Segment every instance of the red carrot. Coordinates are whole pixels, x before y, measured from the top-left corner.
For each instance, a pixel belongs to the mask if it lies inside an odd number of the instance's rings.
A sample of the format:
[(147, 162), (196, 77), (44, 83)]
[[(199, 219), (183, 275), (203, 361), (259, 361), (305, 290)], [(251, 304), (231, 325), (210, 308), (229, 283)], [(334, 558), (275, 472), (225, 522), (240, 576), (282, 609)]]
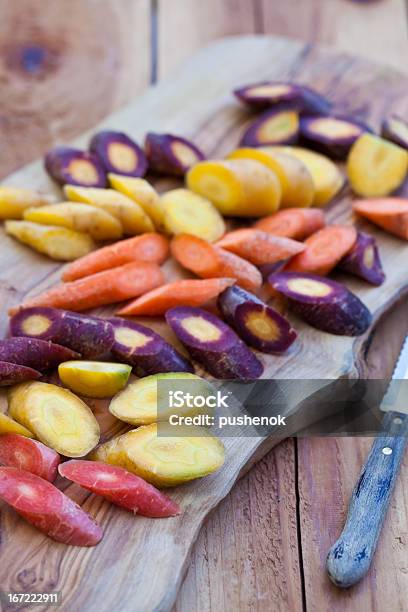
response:
[(256, 222), (254, 228), (279, 236), (290, 238), (296, 240), (303, 240), (320, 229), (325, 226), (325, 217), (322, 210), (315, 208), (292, 208), (279, 211)]
[(38, 529), (56, 541), (79, 546), (94, 546), (100, 541), (103, 535), (102, 529), (97, 524), (84, 510), (53, 485), (45, 480), (29, 472), (10, 467), (0, 467), (0, 499), (10, 505), (22, 517)]
[[(152, 263), (134, 262), (89, 276), (82, 279), (54, 287), (22, 304), (21, 308), (37, 306), (46, 306), (76, 311), (86, 310), (100, 306), (119, 302), (136, 297), (164, 283), (164, 277), (159, 265)], [(11, 315), (19, 310), (15, 308), (10, 311)]]
[(13, 467), (27, 471), (51, 482), (55, 480), (57, 473), (58, 466), (60, 462), (60, 457), (57, 452), (38, 441), (16, 434), (8, 434), (0, 436), (0, 465)]
[(173, 238), (171, 245), (171, 251), (176, 260), (184, 267), (193, 272), (202, 278), (234, 278), (241, 287), (250, 290), (258, 290), (262, 283), (262, 276), (255, 266), (238, 256), (212, 244), (198, 237), (187, 234), (181, 234)]
[(98, 495), (103, 496), (111, 502), (132, 512), (152, 518), (161, 518), (173, 516), (181, 513), (181, 508), (166, 495), (138, 476), (129, 472), (121, 467), (96, 461), (78, 460), (71, 460), (60, 465), (59, 471), (62, 476), (76, 483)]
[(235, 280), (228, 278), (213, 278), (202, 280), (188, 279), (176, 281), (162, 286), (147, 293), (133, 301), (118, 312), (121, 315), (135, 315), (156, 316), (163, 315), (169, 309), (178, 306), (200, 306), (204, 304), (217, 296), (228, 287), (234, 284)]
[(313, 234), (305, 241), (306, 249), (301, 253), (295, 256), (285, 267), (285, 271), (298, 272), (306, 272), (321, 275), (327, 275), (353, 247), (357, 238), (357, 231), (353, 226), (329, 225)]
[(69, 265), (65, 268), (62, 278), (65, 282), (72, 281), (109, 269), (123, 265), (130, 262), (139, 261), (161, 264), (167, 258), (169, 251), (169, 244), (167, 239), (162, 235), (155, 233), (147, 233), (126, 240), (120, 241), (92, 252)]

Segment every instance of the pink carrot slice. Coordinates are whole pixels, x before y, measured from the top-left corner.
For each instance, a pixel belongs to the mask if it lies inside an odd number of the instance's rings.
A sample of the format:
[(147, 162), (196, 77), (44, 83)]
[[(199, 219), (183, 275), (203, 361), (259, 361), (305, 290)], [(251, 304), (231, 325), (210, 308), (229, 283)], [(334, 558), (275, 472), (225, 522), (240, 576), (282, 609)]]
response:
[(40, 477), (25, 471), (12, 467), (0, 467), (0, 499), (10, 505), (18, 514), (35, 527), (56, 541), (77, 546), (94, 546), (101, 540), (103, 533), (99, 525), (73, 501), (53, 485)]
[(277, 236), (271, 234), (260, 230), (247, 228), (228, 232), (221, 240), (217, 242), (217, 246), (235, 254), (258, 266), (275, 263), (301, 253), (306, 248), (303, 244), (289, 238)]
[(200, 306), (216, 297), (225, 289), (235, 283), (235, 279), (225, 278), (214, 278), (205, 280), (187, 279), (173, 282), (153, 290), (135, 300), (118, 312), (121, 315), (157, 316), (162, 315), (169, 309), (178, 306)]
[(132, 512), (151, 518), (163, 518), (177, 515), (181, 513), (180, 507), (167, 496), (141, 478), (120, 467), (106, 464), (102, 462), (81, 460), (71, 460), (60, 465), (59, 472), (62, 476), (80, 485), (90, 491), (107, 499), (111, 502)]
[(60, 462), (60, 457), (57, 452), (38, 441), (16, 434), (7, 434), (0, 436), (0, 465), (12, 467), (27, 471), (51, 482), (55, 480), (57, 473), (58, 466)]

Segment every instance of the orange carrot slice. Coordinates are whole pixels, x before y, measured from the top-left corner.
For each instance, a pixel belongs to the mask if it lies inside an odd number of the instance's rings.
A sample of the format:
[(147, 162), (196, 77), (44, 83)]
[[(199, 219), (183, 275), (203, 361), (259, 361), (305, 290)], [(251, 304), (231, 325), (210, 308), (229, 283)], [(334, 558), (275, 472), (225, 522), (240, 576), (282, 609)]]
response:
[(133, 315), (156, 316), (162, 315), (169, 309), (178, 306), (188, 306), (199, 307), (217, 296), (228, 287), (235, 283), (235, 279), (229, 278), (212, 278), (202, 280), (188, 279), (172, 282), (151, 291), (133, 301), (118, 312), (121, 315)]
[[(164, 276), (158, 264), (138, 261), (92, 275), (88, 277), (54, 287), (22, 304), (21, 308), (37, 306), (43, 306), (66, 309), (73, 311), (80, 311), (118, 302), (133, 298), (153, 289), (164, 283)], [(18, 309), (14, 308), (9, 313), (14, 314)]]
[(328, 274), (351, 249), (357, 238), (357, 231), (353, 226), (329, 225), (310, 236), (305, 242), (306, 248), (303, 252), (295, 256), (285, 267), (285, 271), (302, 272), (308, 272), (323, 275)]
[(145, 233), (145, 234), (121, 241), (94, 251), (70, 264), (64, 271), (62, 278), (65, 282), (73, 281), (99, 272), (126, 264), (137, 260), (147, 262), (151, 262), (161, 264), (167, 258), (169, 251), (169, 244), (167, 239), (162, 235), (155, 233)]
[(378, 199), (370, 199), (358, 200), (353, 203), (353, 210), (360, 215), (366, 218), (386, 231), (406, 240), (408, 240), (408, 198), (380, 198)]
[(277, 236), (255, 229), (239, 229), (226, 234), (216, 245), (237, 255), (245, 259), (258, 266), (272, 263), (289, 258), (303, 251), (305, 247), (302, 243), (283, 237)]
[(269, 233), (275, 235), (290, 238), (296, 240), (303, 240), (325, 226), (325, 217), (323, 211), (319, 209), (299, 208), (291, 208), (276, 212), (275, 214), (265, 217), (256, 222), (254, 226), (255, 228)]
[(259, 271), (254, 265), (242, 258), (210, 243), (200, 238), (187, 234), (181, 234), (173, 238), (171, 245), (171, 251), (175, 259), (184, 267), (202, 278), (234, 278), (237, 282), (237, 284), (248, 290), (256, 290), (262, 285), (262, 277)]

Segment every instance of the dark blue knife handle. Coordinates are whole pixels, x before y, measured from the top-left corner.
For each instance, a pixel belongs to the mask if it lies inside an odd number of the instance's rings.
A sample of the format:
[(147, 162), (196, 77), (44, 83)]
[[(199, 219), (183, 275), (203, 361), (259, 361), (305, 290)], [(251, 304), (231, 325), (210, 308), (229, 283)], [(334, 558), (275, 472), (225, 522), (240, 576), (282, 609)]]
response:
[(397, 412), (390, 412), (385, 415), (382, 425), (387, 434), (377, 438), (373, 444), (369, 455), (352, 495), (344, 528), (340, 537), (331, 548), (327, 556), (326, 567), (330, 578), (335, 585), (341, 587), (349, 587), (355, 584), (367, 573), (374, 555), (378, 539), (407, 442), (408, 428), (408, 416)]

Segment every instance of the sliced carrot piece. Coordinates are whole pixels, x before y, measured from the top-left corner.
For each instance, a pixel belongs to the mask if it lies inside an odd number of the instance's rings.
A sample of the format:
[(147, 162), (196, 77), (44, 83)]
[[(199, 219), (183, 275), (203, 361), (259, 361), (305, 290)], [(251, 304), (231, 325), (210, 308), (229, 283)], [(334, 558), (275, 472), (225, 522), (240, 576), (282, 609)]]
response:
[(366, 218), (386, 231), (406, 240), (408, 240), (408, 199), (404, 198), (380, 198), (376, 199), (372, 199), (358, 200), (353, 203), (353, 210), (360, 215)]
[(329, 225), (310, 236), (305, 242), (306, 248), (303, 252), (295, 256), (285, 267), (285, 271), (302, 272), (308, 272), (323, 275), (328, 274), (351, 249), (357, 238), (357, 231), (353, 226)]
[(291, 208), (276, 212), (275, 214), (265, 217), (256, 222), (254, 226), (255, 228), (277, 236), (287, 237), (296, 240), (303, 240), (320, 229), (325, 226), (325, 217), (323, 211), (315, 208), (311, 209), (307, 208)]
[(184, 267), (202, 278), (214, 278), (218, 277), (227, 278), (234, 278), (237, 282), (237, 284), (248, 290), (256, 290), (262, 285), (262, 275), (254, 265), (242, 258), (221, 248), (211, 244), (203, 239), (187, 234), (181, 234), (172, 239), (171, 245), (171, 251), (175, 259)]
[(123, 315), (134, 315), (157, 316), (164, 314), (169, 309), (178, 306), (192, 306), (197, 307), (202, 305), (219, 295), (225, 289), (235, 283), (235, 279), (229, 278), (211, 278), (202, 280), (188, 279), (173, 282), (153, 290), (138, 298), (119, 311), (118, 314)]
[(216, 245), (237, 255), (245, 259), (258, 266), (272, 263), (289, 258), (303, 251), (306, 247), (301, 243), (284, 237), (274, 236), (266, 232), (254, 229), (239, 229), (226, 234)]
[(145, 233), (145, 234), (128, 239), (120, 241), (97, 250), (85, 256), (80, 258), (65, 268), (62, 277), (63, 281), (73, 281), (99, 272), (126, 264), (137, 260), (146, 262), (150, 262), (160, 264), (168, 257), (169, 251), (169, 242), (165, 237), (157, 233)]
[[(54, 287), (22, 304), (21, 308), (40, 306), (59, 308), (75, 311), (80, 311), (118, 302), (133, 298), (153, 289), (164, 283), (164, 276), (160, 268), (157, 264), (138, 261), (95, 274), (88, 277)], [(14, 314), (18, 309), (14, 308), (9, 313)]]

